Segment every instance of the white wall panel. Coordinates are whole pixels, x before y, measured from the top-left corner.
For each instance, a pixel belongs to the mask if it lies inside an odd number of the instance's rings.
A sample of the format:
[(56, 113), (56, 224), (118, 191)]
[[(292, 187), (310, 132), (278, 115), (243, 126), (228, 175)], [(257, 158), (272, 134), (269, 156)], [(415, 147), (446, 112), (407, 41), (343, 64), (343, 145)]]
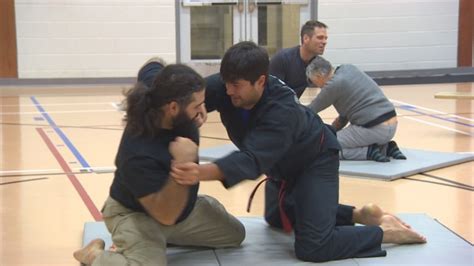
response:
[(318, 19), (325, 23), (329, 26), (329, 38), (327, 48), (324, 56), (336, 65), (347, 63), (354, 64), (365, 70), (388, 70), (434, 68), (456, 67), (458, 23), (458, 0), (318, 0)]
[(23, 55), (37, 55), (42, 54), (63, 55), (71, 53), (72, 54), (119, 54), (123, 53), (128, 54), (147, 54), (151, 52), (156, 53), (164, 53), (175, 54), (175, 43), (167, 38), (136, 38), (132, 39), (128, 38), (58, 38), (54, 39), (55, 46), (50, 46), (51, 40), (50, 38), (29, 38), (17, 46), (21, 50)]
[(150, 6), (140, 5), (138, 0), (136, 6), (105, 6), (103, 2), (96, 0), (97, 4), (89, 6), (73, 5), (67, 5), (68, 1), (63, 1), (64, 5), (46, 5), (42, 6), (38, 5), (24, 6), (25, 8), (17, 19), (23, 21), (37, 22), (41, 21), (64, 22), (70, 22), (86, 20), (92, 22), (106, 22), (119, 18), (124, 22), (141, 22), (146, 21), (150, 18), (153, 18), (152, 21), (162, 21), (166, 22), (174, 20), (174, 5), (160, 6)]
[(63, 23), (53, 22), (19, 22), (17, 25), (17, 32), (18, 38), (29, 38), (33, 37), (37, 38), (41, 37), (52, 38), (135, 38), (141, 39), (150, 37), (175, 38), (174, 22), (161, 23), (157, 22), (140, 22), (136, 23), (130, 22), (110, 22), (104, 23), (100, 22), (67, 22)]
[(458, 0), (318, 0), (318, 14), (320, 17), (324, 13), (326, 18), (338, 18), (342, 17), (349, 18), (360, 18), (375, 17), (384, 18), (388, 17), (425, 16), (431, 16), (455, 13), (457, 14), (458, 8)]
[[(145, 60), (152, 56), (161, 56), (170, 63), (176, 61), (176, 39), (175, 0), (15, 0), (19, 74), (19, 78), (108, 77), (122, 77), (135, 76), (137, 70)], [(456, 67), (458, 20), (458, 0), (318, 0), (318, 19), (329, 25), (329, 40), (325, 55), (333, 64), (352, 63), (366, 70), (387, 70)]]
[[(450, 15), (446, 15), (407, 17), (386, 17), (382, 20), (378, 17), (354, 18), (325, 19), (324, 21), (329, 25), (330, 32), (334, 34), (347, 33), (375, 33), (383, 31), (393, 32), (422, 31), (452, 30), (458, 27), (457, 20), (458, 16), (456, 12)], [(423, 22), (419, 23), (422, 17)], [(444, 23), (439, 23), (441, 19)]]
[(122, 77), (135, 76), (138, 69), (150, 56), (160, 56), (169, 62), (174, 62), (176, 58), (175, 1), (171, 0), (110, 0), (106, 1), (80, 0), (15, 0), (19, 74), (19, 78), (39, 78), (48, 77), (53, 78), (76, 77)]
[[(392, 32), (369, 33), (357, 34), (330, 34), (330, 40), (327, 41), (332, 49), (357, 48), (388, 48), (386, 49), (401, 47), (405, 47), (436, 46), (444, 47), (453, 45), (453, 39), (456, 40), (457, 36), (457, 32), (449, 31), (437, 31), (436, 35), (431, 32), (423, 31), (425, 32), (400, 32), (396, 33)], [(439, 35), (443, 35), (441, 39)], [(351, 47), (347, 47), (349, 43)]]
[[(25, 64), (24, 70), (25, 75), (46, 78), (69, 77), (128, 77), (135, 76), (139, 67), (144, 63), (143, 59), (133, 54), (127, 55), (123, 55), (119, 57), (113, 54), (103, 54), (99, 56), (95, 55), (71, 55), (66, 58), (61, 55), (35, 55), (26, 57), (21, 59)], [(43, 63), (46, 59), (49, 63), (44, 65)]]

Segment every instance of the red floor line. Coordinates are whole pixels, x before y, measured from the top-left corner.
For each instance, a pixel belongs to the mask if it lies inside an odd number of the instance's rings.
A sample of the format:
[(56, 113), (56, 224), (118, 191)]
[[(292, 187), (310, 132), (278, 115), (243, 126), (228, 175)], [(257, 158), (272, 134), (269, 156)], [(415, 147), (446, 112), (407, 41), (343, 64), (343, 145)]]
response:
[(40, 135), (44, 141), (51, 152), (54, 156), (68, 178), (73, 185), (76, 190), (86, 206), (95, 220), (96, 221), (101, 221), (103, 217), (82, 185), (74, 174), (73, 175), (71, 169), (69, 166), (51, 141), (42, 128), (35, 128)]

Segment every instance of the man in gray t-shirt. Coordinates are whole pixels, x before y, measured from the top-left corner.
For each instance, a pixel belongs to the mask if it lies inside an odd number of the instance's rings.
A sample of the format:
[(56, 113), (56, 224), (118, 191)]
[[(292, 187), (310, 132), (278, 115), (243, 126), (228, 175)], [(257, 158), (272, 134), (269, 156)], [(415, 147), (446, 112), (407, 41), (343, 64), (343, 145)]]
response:
[[(334, 69), (330, 63), (320, 56), (316, 56), (311, 62), (306, 69), (307, 78), (316, 86), (322, 88), (320, 94), (308, 105), (316, 114), (333, 104), (339, 115), (332, 124), (337, 132), (337, 136), (342, 148), (339, 158), (349, 160), (374, 160), (380, 162), (388, 162), (390, 157), (397, 159), (406, 159), (395, 142), (391, 140), (395, 134), (397, 126), (397, 120), (394, 106), (386, 97), (376, 83), (366, 74), (353, 65), (342, 65)], [(349, 121), (349, 126), (345, 127)]]
[(286, 83), (290, 88), (294, 90), (299, 99), (308, 85), (305, 73), (305, 70), (311, 59), (318, 55), (323, 55), (327, 40), (327, 27), (324, 23), (314, 20), (309, 20), (302, 26), (300, 34), (301, 40), (301, 44), (294, 47), (282, 49), (271, 58), (269, 69), (269, 74), (273, 75)]

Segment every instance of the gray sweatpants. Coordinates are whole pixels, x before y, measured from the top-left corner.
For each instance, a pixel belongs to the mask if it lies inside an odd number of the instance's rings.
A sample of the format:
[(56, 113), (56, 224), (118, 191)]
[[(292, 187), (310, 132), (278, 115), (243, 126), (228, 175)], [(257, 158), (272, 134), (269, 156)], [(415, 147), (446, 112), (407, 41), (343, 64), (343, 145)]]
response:
[(112, 265), (116, 266), (123, 265), (167, 265), (166, 250), (167, 243), (185, 246), (196, 246), (218, 248), (239, 246), (245, 237), (245, 229), (241, 222), (227, 212), (223, 206), (215, 199), (209, 196), (198, 196), (194, 209), (185, 220), (175, 225), (167, 226), (159, 223), (147, 214), (130, 210), (125, 207), (110, 197), (106, 200), (103, 210), (104, 221), (109, 231), (112, 235), (112, 239), (117, 248), (116, 252), (105, 251), (95, 259), (92, 265)]
[(382, 123), (371, 128), (367, 128), (351, 124), (337, 132), (337, 138), (342, 148), (341, 152), (339, 154), (339, 158), (342, 160), (366, 160), (368, 147), (369, 146), (376, 143), (381, 146), (381, 150), (382, 154), (386, 154), (387, 144), (394, 137), (398, 123), (390, 124), (386, 124)]

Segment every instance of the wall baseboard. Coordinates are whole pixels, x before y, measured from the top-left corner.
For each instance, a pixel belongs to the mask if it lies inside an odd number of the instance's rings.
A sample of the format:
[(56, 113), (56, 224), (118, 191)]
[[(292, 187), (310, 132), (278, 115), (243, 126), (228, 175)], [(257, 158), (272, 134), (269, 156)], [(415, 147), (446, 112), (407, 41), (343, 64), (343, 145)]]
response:
[[(430, 69), (408, 70), (384, 71), (367, 71), (366, 73), (376, 81), (380, 85), (422, 84), (437, 83), (449, 83), (470, 82), (474, 82), (474, 67), (460, 67), (456, 68)], [(60, 78), (56, 79), (52, 78), (42, 79), (26, 79), (4, 78), (0, 78), (0, 86), (52, 86), (75, 85), (133, 85), (137, 79), (133, 77), (110, 78), (104, 77), (106, 78)]]

